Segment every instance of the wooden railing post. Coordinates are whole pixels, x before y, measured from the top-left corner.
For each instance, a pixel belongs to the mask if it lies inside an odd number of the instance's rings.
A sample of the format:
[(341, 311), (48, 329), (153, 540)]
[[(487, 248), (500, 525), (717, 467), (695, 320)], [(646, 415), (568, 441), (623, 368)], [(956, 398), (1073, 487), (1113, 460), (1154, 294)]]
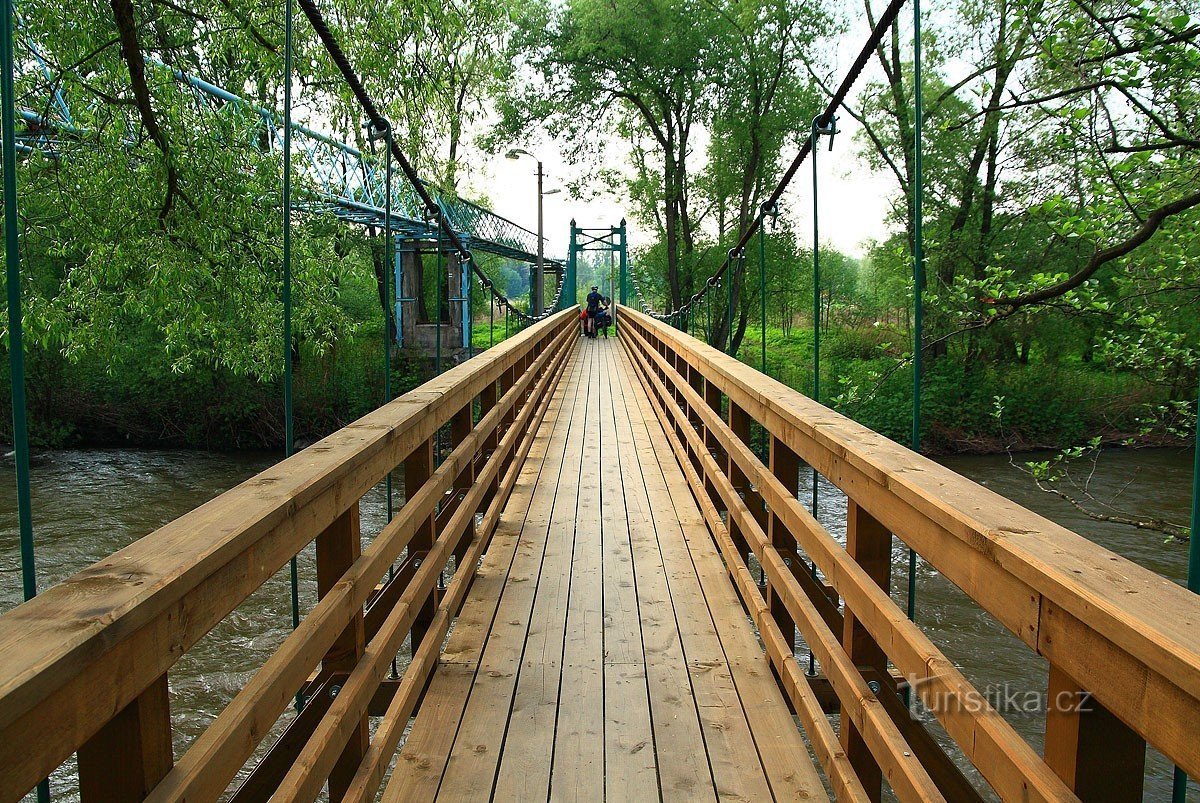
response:
[[(734, 490), (740, 494), (748, 508), (761, 525), (765, 525), (765, 510), (760, 496), (751, 486), (745, 474), (732, 458), (727, 457), (727, 475)], [(739, 406), (730, 399), (728, 407), (728, 421), (730, 428), (736, 437), (749, 446), (751, 442), (751, 417)], [(740, 531), (735, 522), (729, 521), (729, 534), (745, 562), (750, 551), (745, 537)]]
[[(770, 436), (770, 470), (793, 498), (798, 493), (800, 460), (797, 454), (776, 437)], [(788, 644), (795, 646), (795, 624), (778, 594), (768, 582), (767, 599), (771, 612)], [(772, 546), (788, 553), (794, 553), (796, 548), (796, 540), (776, 515), (772, 514), (769, 519), (769, 535)]]
[[(359, 506), (357, 502), (336, 519), (315, 539), (318, 597), (325, 597), (361, 554), (361, 539)], [(365, 639), (363, 613), (360, 609), (322, 658), (322, 673), (326, 675), (353, 671), (364, 653)], [(365, 716), (357, 724), (327, 781), (330, 801), (341, 801), (368, 747), (369, 741), (368, 722)], [(330, 687), (330, 694), (337, 687)]]
[[(432, 438), (416, 448), (404, 461), (404, 475), (406, 498), (411, 498), (424, 484), (432, 474), (434, 442)], [(419, 525), (408, 545), (409, 554), (421, 561), (432, 547), (435, 536), (435, 522), (436, 514), (432, 514)], [(411, 647), (413, 654), (418, 649), (432, 619), (436, 605), (433, 592), (421, 605), (414, 619), (411, 631)]]
[(78, 768), (81, 800), (87, 803), (91, 801), (141, 801), (173, 767), (169, 692), (167, 675), (163, 674), (105, 725), (78, 750)]
[[(479, 396), (480, 404), (480, 419), (486, 416), (497, 404), (498, 396), (496, 382), (490, 382), (482, 391)], [(481, 504), (481, 509), (486, 510), (490, 505), (499, 485), (499, 474), (497, 474), (488, 487)], [(498, 427), (486, 437), (482, 449), (485, 459), (489, 457), (496, 447), (499, 441), (497, 433)]]
[[(451, 418), (451, 445), (454, 449), (471, 434), (473, 428), (472, 411), (472, 404), (469, 403)], [(453, 511), (460, 503), (461, 499), (474, 483), (475, 471), (473, 458), (456, 477), (453, 486), (453, 496), (450, 505)], [(475, 521), (472, 517), (454, 550), (457, 571), (457, 562), (461, 560), (469, 545), (473, 541), (475, 533)]]
[(1052, 664), (1049, 673), (1044, 757), (1047, 763), (1084, 803), (1113, 803), (1142, 800), (1145, 769), (1146, 741), (1081, 688), (1070, 676)]
[[(706, 404), (720, 417), (722, 412), (722, 403), (723, 395), (719, 387), (709, 380), (703, 380), (703, 393)], [(719, 466), (725, 462), (726, 456), (716, 435), (706, 427), (704, 431), (706, 447), (713, 456)], [(706, 472), (699, 470), (699, 474), (705, 477), (705, 489), (718, 512), (726, 510), (725, 504), (712, 481), (708, 478)]]
[[(891, 533), (852, 499), (847, 499), (846, 551), (886, 593), (890, 591), (891, 547)], [(856, 774), (871, 800), (880, 801), (882, 794), (882, 772), (859, 731), (848, 718), (843, 718), (840, 736), (843, 748)], [(879, 678), (887, 675), (887, 656), (848, 606), (844, 611), (842, 644), (852, 661), (857, 667), (874, 670)]]

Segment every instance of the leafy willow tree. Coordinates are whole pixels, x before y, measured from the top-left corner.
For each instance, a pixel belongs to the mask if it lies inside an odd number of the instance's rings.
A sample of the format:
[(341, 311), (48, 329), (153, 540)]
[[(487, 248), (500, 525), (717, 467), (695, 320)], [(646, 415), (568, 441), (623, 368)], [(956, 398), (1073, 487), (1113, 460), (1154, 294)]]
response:
[[(180, 72), (227, 87), (255, 105), (279, 110), (283, 92), (283, 4), (258, 0), (203, 4), (190, 0), (83, 0), (64, 15), (60, 2), (29, 0), (20, 5), (19, 43), (27, 69), (20, 82), (20, 106), (45, 113), (58, 125), (58, 153), (32, 155), (21, 163), (22, 210), (30, 281), (29, 326), (35, 344), (73, 359), (104, 359), (117, 371), (122, 361), (150, 360), (149, 344), (166, 370), (183, 373), (201, 365), (268, 380), (280, 374), (280, 152), (258, 112), (240, 105), (199, 96), (180, 84)], [(420, 171), (455, 185), (464, 132), (480, 111), (507, 28), (503, 8), (488, 0), (396, 5), (340, 1), (322, 5), (337, 35)], [(295, 328), (297, 343), (319, 354), (362, 327), (339, 299), (345, 281), (374, 274), (380, 288), (384, 268), (378, 232), (357, 230), (323, 215), (296, 213), (294, 219)], [(360, 110), (302, 16), (296, 15), (296, 117), (370, 150)], [(297, 168), (295, 194), (298, 201), (315, 191), (312, 176)], [(60, 90), (71, 115), (69, 127), (52, 100)], [(35, 69), (34, 46), (46, 69)]]

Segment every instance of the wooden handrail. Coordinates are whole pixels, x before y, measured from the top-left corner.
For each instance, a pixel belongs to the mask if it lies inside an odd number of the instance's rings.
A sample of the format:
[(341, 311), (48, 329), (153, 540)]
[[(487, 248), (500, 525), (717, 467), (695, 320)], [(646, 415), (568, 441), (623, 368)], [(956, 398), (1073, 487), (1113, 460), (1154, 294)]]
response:
[[(277, 673), (258, 684), (264, 695), (255, 699), (245, 720), (249, 744), (218, 750), (226, 762), (242, 752), (242, 762), (329, 647), (356, 614), (411, 535), (410, 521), (429, 514), (496, 433), (508, 435), (513, 419), (529, 421), (561, 367), (574, 330), (574, 315), (565, 311), (535, 325), (375, 411), (7, 613), (0, 617), (0, 799), (17, 799), (78, 749), (83, 777), (85, 752), (107, 728), (140, 728), (143, 717), (123, 717), (150, 690), (165, 686), (165, 673), (185, 652), (297, 553), (355, 508), (359, 499), (455, 416), (470, 412), (476, 397), (494, 405), (421, 489), (412, 488), (406, 506), (327, 594), (303, 623), (312, 639), (302, 648), (297, 638), (285, 641), (285, 658), (276, 660)], [(514, 434), (483, 474), (503, 481), (521, 450)], [(137, 782), (143, 797), (171, 767), (169, 721), (164, 764)], [(504, 383), (509, 392), (496, 400), (496, 381), (518, 379)], [(201, 736), (194, 746), (212, 743)]]
[[(1186, 590), (834, 412), (691, 337), (624, 306), (618, 311), (627, 346), (647, 381), (652, 377), (672, 427), (695, 466), (701, 494), (720, 491), (709, 449), (724, 451), (846, 602), (847, 609), (901, 670), (918, 678), (917, 694), (960, 695), (971, 692), (970, 684), (825, 531), (720, 418), (723, 399), (761, 424), (773, 441), (811, 465), (887, 531), (893, 532), (1052, 665), (1052, 686), (1057, 671), (1079, 690), (1089, 692), (1110, 717), (1103, 728), (1128, 728), (1194, 775), (1200, 770), (1200, 752), (1193, 726), (1200, 718), (1200, 602)], [(1052, 799), (1064, 788), (998, 715), (986, 706), (974, 716), (946, 715), (942, 723), (1002, 796), (1026, 794)], [(1076, 793), (1085, 780), (1072, 776), (1072, 759), (1056, 755), (1054, 724), (1046, 760)], [(738, 530), (754, 528), (717, 494)], [(1136, 754), (1138, 741), (1125, 739), (1123, 749)]]

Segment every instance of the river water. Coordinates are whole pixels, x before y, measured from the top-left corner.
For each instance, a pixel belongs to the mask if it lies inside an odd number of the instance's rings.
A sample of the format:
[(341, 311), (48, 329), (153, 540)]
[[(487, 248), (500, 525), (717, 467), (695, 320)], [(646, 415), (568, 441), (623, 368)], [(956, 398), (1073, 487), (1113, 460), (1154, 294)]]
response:
[[(218, 454), (185, 451), (77, 450), (42, 454), (34, 468), (33, 508), (40, 589), (60, 581), (269, 466), (276, 457), (261, 453)], [(291, 630), (286, 568), (258, 591), (183, 658), (170, 673), (176, 755), (180, 755)], [(918, 620), (932, 639), (981, 691), (1042, 692), (1046, 686), (1047, 665), (930, 567), (922, 564), (918, 572)], [(1149, 569), (1180, 583), (1185, 581), (1187, 545), (1165, 542), (1161, 534), (1092, 520), (1066, 502), (1042, 492), (1004, 456), (962, 456), (943, 459), (944, 464)], [(1136, 516), (1187, 522), (1190, 508), (1191, 452), (1180, 450), (1107, 451), (1098, 462), (1091, 483), (1092, 495)], [(0, 465), (0, 612), (20, 602), (21, 581), (12, 465)], [(1003, 714), (1040, 752), (1044, 711), (1034, 702), (1004, 706)], [(1146, 800), (1164, 801), (1170, 798), (1170, 764), (1152, 750), (1148, 758)], [(844, 537), (844, 496), (822, 481), (820, 519), (835, 536)], [(363, 535), (371, 537), (383, 526), (386, 508), (383, 488), (376, 488), (362, 501)], [(301, 606), (305, 610), (316, 601), (311, 549), (300, 556)], [(52, 779), (54, 799), (76, 799), (73, 762), (68, 762)], [(894, 589), (900, 606), (904, 606), (906, 558), (897, 541)], [(811, 486), (800, 489), (800, 499), (810, 499)], [(1200, 788), (1192, 784), (1191, 794), (1200, 798)], [(1018, 462), (1037, 457), (1020, 455)]]

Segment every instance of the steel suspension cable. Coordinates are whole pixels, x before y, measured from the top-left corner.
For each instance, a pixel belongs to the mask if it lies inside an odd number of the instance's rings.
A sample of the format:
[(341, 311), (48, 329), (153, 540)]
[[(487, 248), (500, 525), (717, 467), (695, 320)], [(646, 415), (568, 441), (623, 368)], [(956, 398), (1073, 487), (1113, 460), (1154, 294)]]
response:
[[(762, 210), (775, 208), (803, 162), (809, 156), (812, 146), (811, 138), (806, 138), (797, 154), (767, 200), (762, 204), (759, 214), (753, 218), (744, 230), (724, 261), (713, 273), (698, 292), (677, 308), (659, 313), (647, 312), (654, 317), (662, 319), (672, 316), (678, 311), (698, 302), (711, 288), (718, 285), (723, 275), (733, 267), (735, 256), (743, 256), (748, 243), (762, 225), (765, 214)], [(886, 33), (895, 21), (906, 0), (892, 0), (877, 21), (859, 53), (828, 102), (825, 109), (817, 118), (823, 129), (829, 125), (836, 111), (843, 103)], [(299, 0), (310, 4), (312, 0)]]

